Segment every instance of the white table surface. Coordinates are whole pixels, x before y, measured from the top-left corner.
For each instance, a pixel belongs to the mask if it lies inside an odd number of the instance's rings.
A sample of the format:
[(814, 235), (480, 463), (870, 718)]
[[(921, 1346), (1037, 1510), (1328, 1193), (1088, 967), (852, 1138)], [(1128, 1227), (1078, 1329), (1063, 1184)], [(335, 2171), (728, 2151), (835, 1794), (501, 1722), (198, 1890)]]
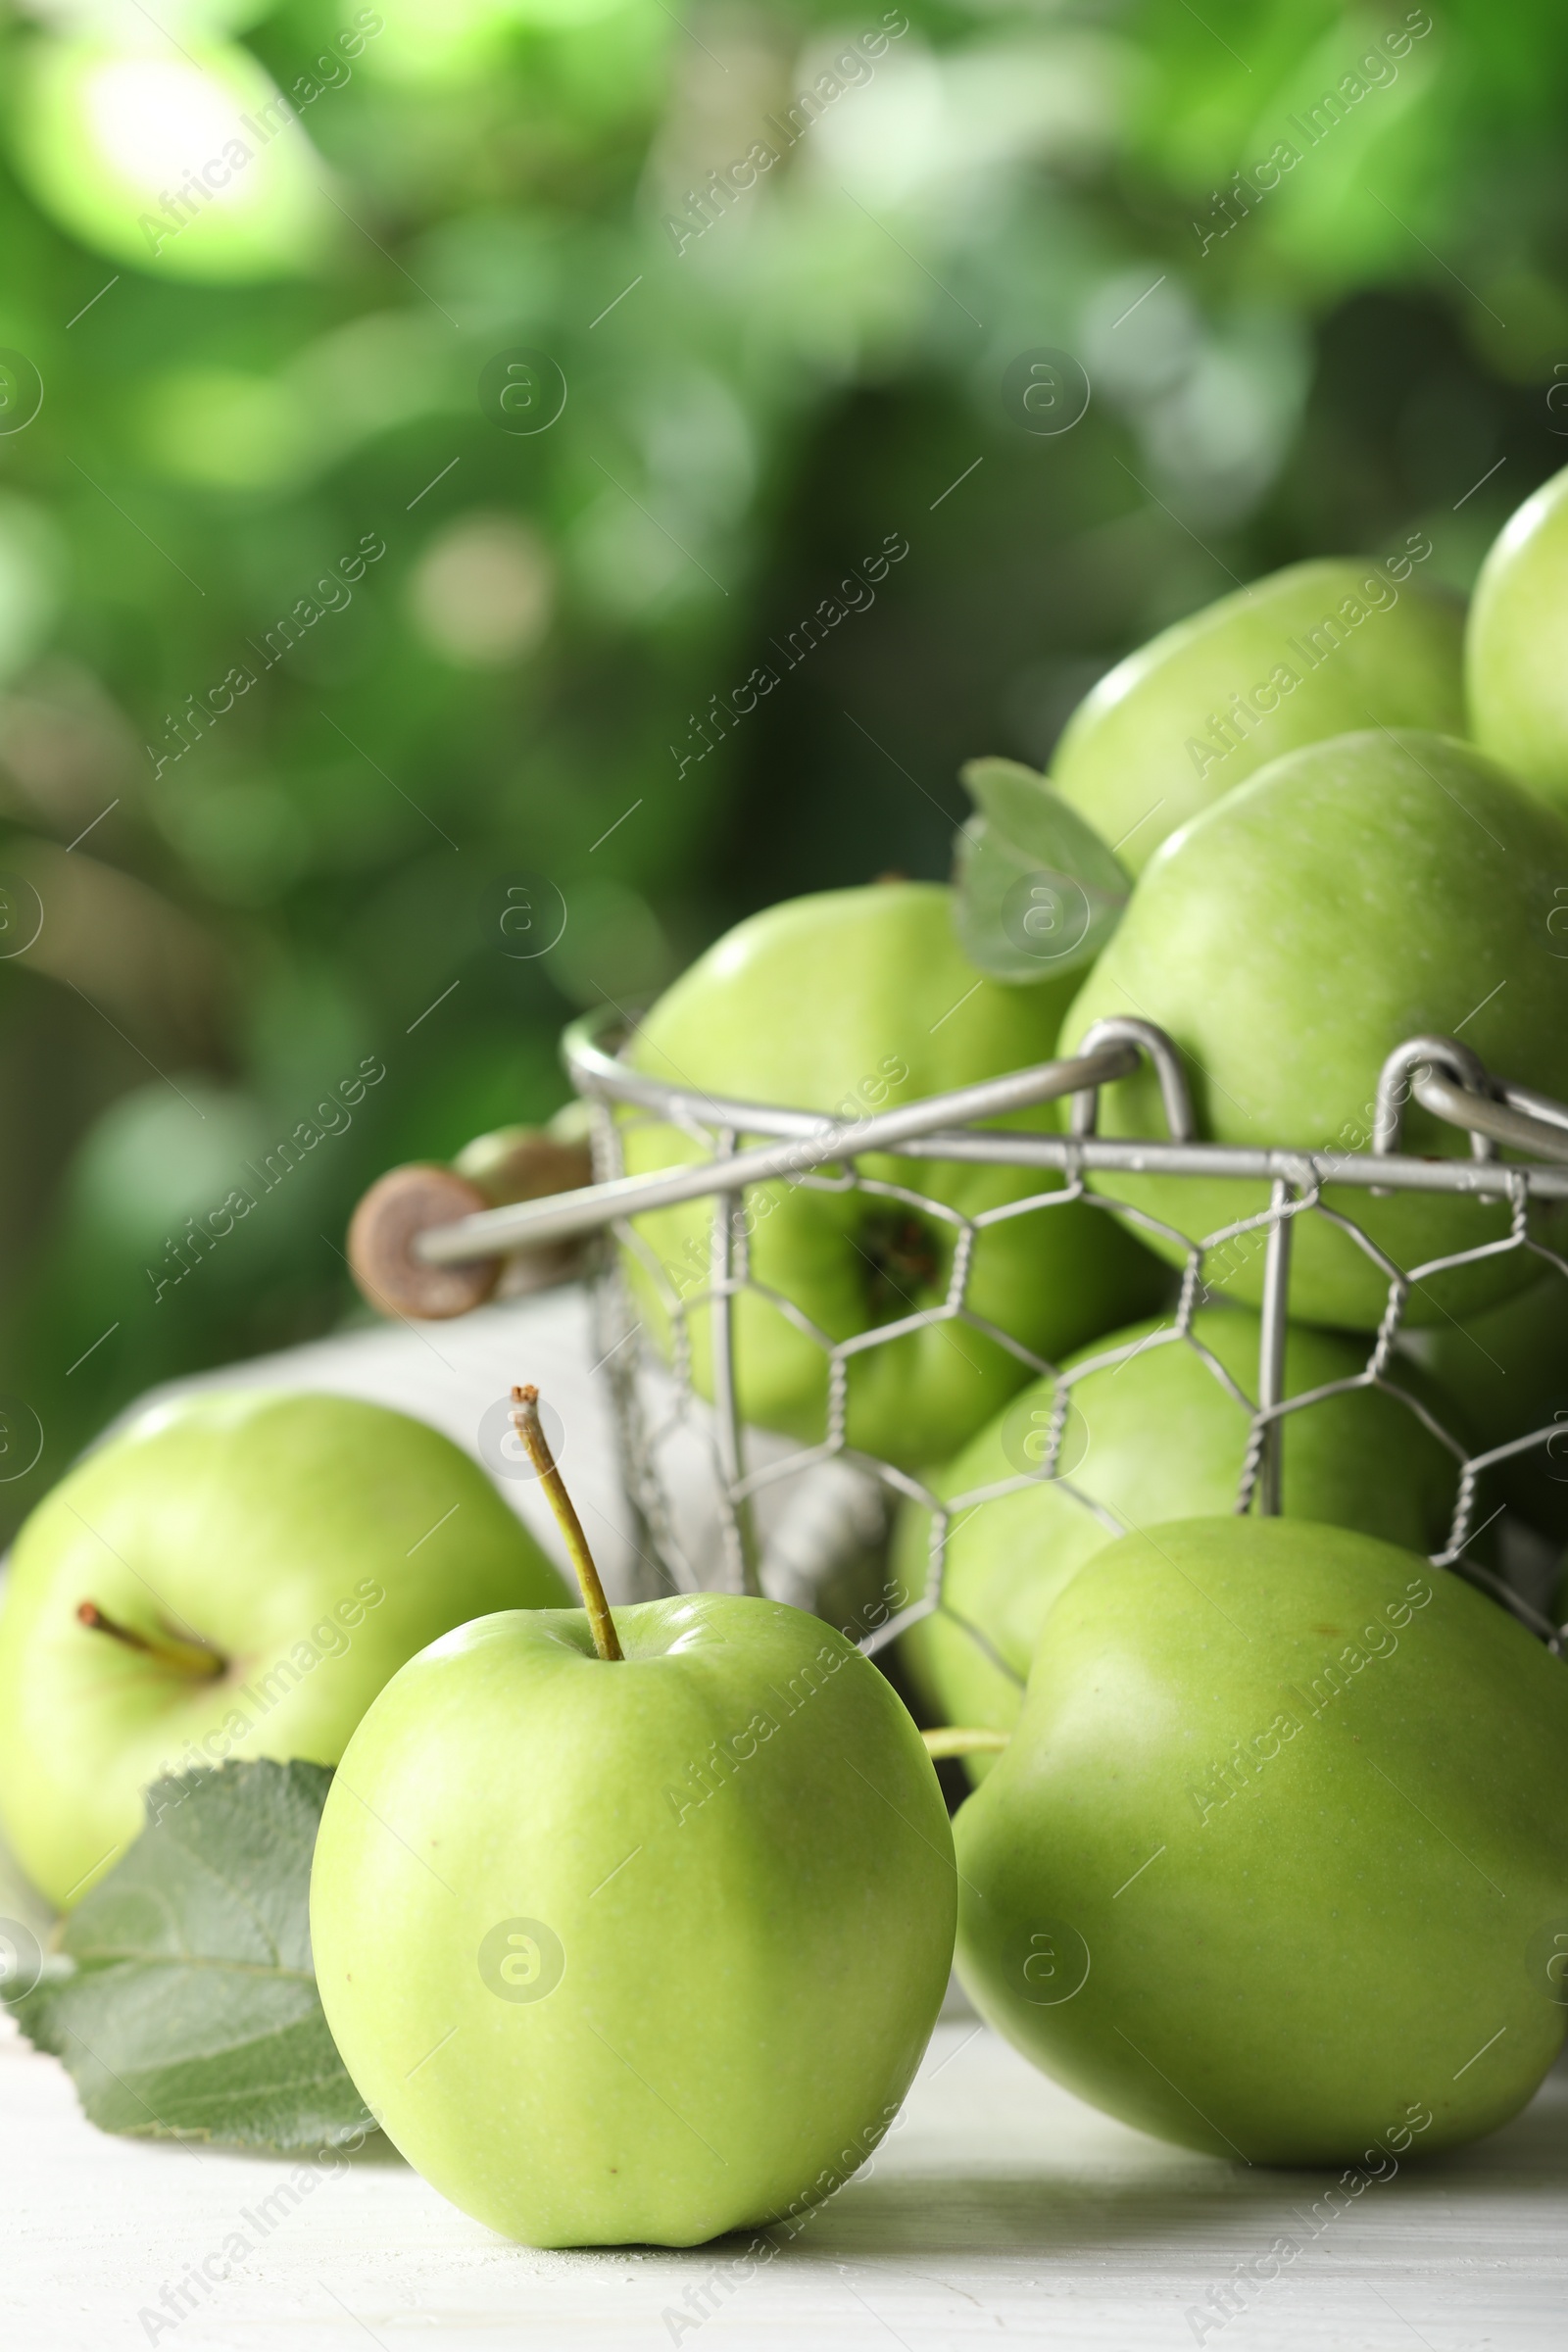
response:
[[(1312, 2221), (1327, 2176), (1253, 2171), (1166, 2147), (1098, 2115), (1047, 2082), (970, 2017), (943, 2022), (902, 2118), (874, 2162), (750, 2279), (725, 2276), (747, 2241), (683, 2252), (540, 2253), (505, 2242), (453, 2208), (377, 2142), (320, 2183), (263, 2237), (245, 2215), (291, 2174), (285, 2163), (104, 2137), (82, 2120), (64, 2070), (0, 2028), (0, 2340), (9, 2352), (112, 2352), (152, 2342), (201, 2352), (352, 2352), (354, 2347), (593, 2347), (811, 2348), (906, 2346), (909, 2352), (1021, 2343), (1107, 2352), (1191, 2346), (1209, 2289), (1280, 2237), (1296, 2240), (1300, 2254), (1201, 2341), (1235, 2352), (1327, 2352), (1328, 2347), (1561, 2352), (1568, 2343), (1568, 2071), (1553, 2076), (1527, 2113), (1490, 2140), (1369, 2187), (1338, 2220)], [(151, 2327), (138, 2316), (210, 2255), (218, 2279), (174, 2325)], [(223, 2241), (238, 2230), (257, 2248), (222, 2278)]]

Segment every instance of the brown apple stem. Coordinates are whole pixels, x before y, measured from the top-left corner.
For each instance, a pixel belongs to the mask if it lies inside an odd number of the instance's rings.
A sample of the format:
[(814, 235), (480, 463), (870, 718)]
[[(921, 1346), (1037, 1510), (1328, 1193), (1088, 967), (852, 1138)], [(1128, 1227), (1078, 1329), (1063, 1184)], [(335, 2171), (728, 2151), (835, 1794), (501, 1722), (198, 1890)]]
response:
[(202, 1678), (215, 1678), (224, 1672), (227, 1661), (217, 1651), (197, 1643), (188, 1642), (167, 1632), (154, 1638), (115, 1620), (90, 1599), (79, 1603), (75, 1614), (79, 1623), (90, 1630), (99, 1632), (184, 1674)]
[(564, 1537), (578, 1581), (599, 1657), (606, 1661), (621, 1661), (623, 1654), (596, 1565), (576, 1512), (551, 1453), (538, 1414), (538, 1391), (533, 1385), (514, 1386), (511, 1419), (527, 1451)]
[(1009, 1745), (1010, 1735), (997, 1730), (973, 1728), (943, 1727), (923, 1732), (921, 1738), (929, 1755), (935, 1760), (955, 1757), (977, 1752), (1001, 1752)]

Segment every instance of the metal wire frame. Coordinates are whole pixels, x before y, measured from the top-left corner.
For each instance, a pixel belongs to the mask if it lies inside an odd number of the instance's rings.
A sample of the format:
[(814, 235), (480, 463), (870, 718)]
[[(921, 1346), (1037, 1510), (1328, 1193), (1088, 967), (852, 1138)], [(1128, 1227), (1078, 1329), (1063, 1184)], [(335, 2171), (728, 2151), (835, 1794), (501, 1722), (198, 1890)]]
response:
[[(1396, 1376), (1396, 1348), (1411, 1288), (1433, 1274), (1500, 1253), (1526, 1250), (1568, 1281), (1568, 1263), (1526, 1230), (1530, 1202), (1568, 1200), (1568, 1107), (1493, 1076), (1458, 1040), (1416, 1037), (1390, 1054), (1380, 1077), (1369, 1151), (1241, 1148), (1199, 1142), (1179, 1051), (1153, 1023), (1117, 1019), (1097, 1024), (1074, 1056), (851, 1120), (787, 1106), (719, 1099), (635, 1071), (615, 1051), (617, 1018), (609, 1007), (565, 1032), (563, 1054), (577, 1092), (595, 1106), (596, 1185), (580, 1192), (481, 1213), (421, 1236), (418, 1253), (436, 1264), (591, 1232), (613, 1235), (595, 1277), (598, 1323), (627, 1488), (665, 1591), (691, 1585), (659, 1467), (661, 1450), (681, 1418), (695, 1419), (689, 1318), (708, 1311), (713, 1395), (709, 1430), (729, 1586), (760, 1591), (752, 1503), (763, 1488), (837, 1455), (858, 1464), (891, 1495), (921, 1502), (931, 1514), (931, 1557), (925, 1593), (862, 1635), (869, 1653), (940, 1606), (949, 1531), (956, 1515), (1043, 1479), (1053, 1480), (1113, 1534), (1124, 1532), (1112, 1513), (1076, 1488), (1060, 1468), (1061, 1442), (1076, 1382), (1151, 1345), (1188, 1345), (1250, 1420), (1234, 1509), (1279, 1512), (1284, 1434), (1290, 1416), (1363, 1388), (1394, 1396), (1454, 1459), (1456, 1488), (1448, 1541), (1431, 1559), (1487, 1588), (1558, 1652), (1560, 1630), (1467, 1553), (1479, 1482), (1489, 1469), (1563, 1436), (1555, 1422), (1474, 1455)], [(848, 1370), (857, 1355), (942, 1320), (961, 1321), (1000, 1344), (1033, 1376), (1054, 1379), (1053, 1417), (1039, 1470), (943, 1500), (915, 1475), (846, 1445)], [(1186, 1256), (1172, 1326), (1141, 1342), (1099, 1352), (1064, 1372), (966, 1304), (974, 1242), (987, 1226), (1074, 1203), (1118, 1216)], [(809, 1190), (861, 1193), (900, 1203), (951, 1229), (954, 1263), (943, 1301), (835, 1343), (794, 1301), (756, 1280), (741, 1209), (748, 1187), (783, 1179)], [(1388, 1282), (1388, 1305), (1359, 1374), (1287, 1397), (1285, 1364), (1294, 1229), (1308, 1214), (1338, 1225)], [(735, 1301), (750, 1289), (824, 1350), (828, 1397), (822, 1442), (751, 1466), (735, 1382)], [(1328, 1185), (1383, 1197), (1403, 1192), (1457, 1195), (1510, 1208), (1507, 1236), (1403, 1270), (1347, 1214), (1322, 1200)], [(1192, 1329), (1210, 1256), (1257, 1233), (1266, 1236), (1256, 1396), (1248, 1396)], [(1117, 1173), (1266, 1181), (1267, 1208), (1197, 1239), (1085, 1181)], [(973, 1216), (860, 1168), (869, 1154), (1037, 1169), (1052, 1185)], [(635, 1213), (707, 1198), (714, 1203), (704, 1279), (678, 1291), (632, 1221)], [(673, 1337), (674, 1404), (656, 1423), (637, 1367), (647, 1344), (636, 1322), (619, 1251), (637, 1259), (663, 1302)], [(1099, 1090), (1149, 1060), (1159, 1082), (1166, 1137), (1108, 1140), (1097, 1134)], [(635, 1178), (624, 1175), (624, 1133), (639, 1120), (673, 1126), (701, 1148), (698, 1162)], [(1468, 1157), (1421, 1158), (1399, 1152), (1403, 1105), (1408, 1099), (1470, 1134)], [(1001, 1132), (981, 1122), (1062, 1096), (1072, 1098), (1066, 1134)], [(1498, 1144), (1536, 1155), (1529, 1164), (1498, 1159)]]

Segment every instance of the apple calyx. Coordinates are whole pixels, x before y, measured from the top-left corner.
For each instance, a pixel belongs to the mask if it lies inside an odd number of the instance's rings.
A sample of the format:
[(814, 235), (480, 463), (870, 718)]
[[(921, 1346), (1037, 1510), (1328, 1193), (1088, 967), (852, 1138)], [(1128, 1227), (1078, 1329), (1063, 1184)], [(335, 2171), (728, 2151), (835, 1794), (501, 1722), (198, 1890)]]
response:
[(596, 1565), (574, 1507), (552, 1455), (538, 1414), (538, 1390), (533, 1384), (513, 1387), (511, 1420), (526, 1449), (565, 1542), (583, 1598), (599, 1659), (609, 1662), (622, 1660), (623, 1653)]
[(914, 1302), (911, 1291), (930, 1288), (936, 1282), (940, 1268), (940, 1250), (936, 1236), (922, 1219), (902, 1208), (886, 1213), (873, 1213), (864, 1223), (856, 1244), (867, 1267), (862, 1279), (869, 1318), (877, 1323), (899, 1319)]
[(1009, 1744), (1011, 1733), (994, 1729), (943, 1727), (922, 1732), (920, 1737), (932, 1761), (979, 1752), (1002, 1752)]
[(77, 1604), (76, 1621), (89, 1630), (103, 1633), (130, 1647), (140, 1651), (184, 1675), (213, 1680), (224, 1672), (229, 1662), (217, 1651), (201, 1643), (187, 1642), (167, 1632), (152, 1637), (112, 1618), (89, 1598)]

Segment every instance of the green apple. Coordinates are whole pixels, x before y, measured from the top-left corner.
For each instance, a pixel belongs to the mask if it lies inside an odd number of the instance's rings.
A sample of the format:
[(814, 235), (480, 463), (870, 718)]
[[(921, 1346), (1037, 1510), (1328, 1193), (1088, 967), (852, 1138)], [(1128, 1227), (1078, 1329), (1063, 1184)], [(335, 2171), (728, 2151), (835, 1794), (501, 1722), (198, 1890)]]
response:
[[(1568, 621), (1568, 468), (1543, 485), (1515, 512), (1490, 551), (1477, 581), (1466, 635), (1465, 657), (1470, 724), (1475, 740), (1564, 811), (1568, 813), (1568, 663), (1563, 635)], [(1568, 912), (1558, 927), (1568, 933)], [(1567, 938), (1558, 941), (1559, 951), (1568, 951)], [(1568, 885), (1568, 872), (1553, 878)]]
[(1369, 1537), (1300, 1521), (1219, 1518), (1184, 1521), (1127, 1537), (1102, 1553), (1060, 1596), (1034, 1665), (1022, 1717), (999, 1767), (956, 1816), (959, 1975), (983, 2016), (1069, 2089), (1131, 2124), (1185, 2145), (1260, 2164), (1377, 2164), (1379, 2150), (1431, 2152), (1495, 2129), (1530, 2098), (1563, 2043), (1561, 1959), (1568, 1946), (1568, 1671), (1509, 1616), (1455, 1577)]
[(1070, 718), (1054, 758), (1051, 780), (1137, 873), (1171, 833), (1275, 758), (1306, 744), (1374, 724), (1462, 733), (1461, 650), (1463, 612), (1457, 598), (1411, 579), (1412, 557), (1392, 560), (1339, 559), (1301, 563), (1245, 587), (1163, 631), (1102, 677)]
[(861, 2163), (896, 2116), (940, 2008), (951, 1963), (956, 1906), (951, 1833), (932, 1763), (893, 1688), (845, 1637), (780, 1602), (707, 1592), (615, 1609), (619, 1657), (598, 1655), (587, 1615), (569, 1611), (497, 1613), (451, 1633), (397, 1673), (354, 1732), (327, 1798), (312, 1871), (311, 1936), (325, 2017), (356, 2084), (391, 2139), (442, 2194), (486, 2226), (534, 2245), (696, 2244), (727, 2230), (785, 2218), (828, 2194)]
[[(1201, 1137), (1226, 1144), (1350, 1152), (1369, 1144), (1380, 1069), (1392, 1050), (1420, 1034), (1461, 1037), (1494, 1075), (1568, 1100), (1568, 966), (1549, 932), (1555, 875), (1568, 875), (1568, 823), (1476, 752), (1444, 736), (1381, 731), (1352, 734), (1287, 755), (1172, 837), (1150, 865), (1063, 1026), (1063, 1051), (1073, 1051), (1098, 1018), (1133, 1014), (1160, 1025), (1182, 1050)], [(1325, 1204), (1348, 1216), (1403, 1270), (1507, 1238), (1509, 1211), (1461, 1197), (1329, 1187)], [(1308, 1212), (1295, 1220), (1291, 1313), (1305, 1321), (1373, 1330), (1388, 1309), (1389, 1282), (1376, 1263), (1327, 1218)], [(1105, 1173), (1095, 1187), (1198, 1240), (1267, 1207), (1268, 1187), (1250, 1182)], [(1531, 1284), (1540, 1261), (1518, 1249), (1425, 1279), (1410, 1294), (1408, 1321), (1474, 1314)], [(1101, 1132), (1108, 1138), (1164, 1134), (1158, 1088), (1148, 1065), (1101, 1095)], [(1260, 1301), (1266, 1243), (1259, 1230), (1211, 1251), (1204, 1280), (1233, 1300)], [(1409, 1104), (1404, 1149), (1415, 1155), (1468, 1156), (1468, 1136)], [(1146, 1237), (1179, 1263), (1187, 1252), (1175, 1238)]]
[(1505, 1460), (1485, 1476), (1481, 1516), (1501, 1503), (1544, 1535), (1568, 1541), (1568, 1281), (1554, 1270), (1514, 1298), (1463, 1323), (1447, 1321), (1402, 1335), (1401, 1348), (1467, 1419), (1478, 1453), (1537, 1431), (1556, 1428), (1558, 1434), (1543, 1445)]
[(429, 1426), (382, 1406), (343, 1396), (249, 1389), (201, 1395), (153, 1408), (75, 1467), (33, 1512), (18, 1537), (0, 1628), (0, 1821), (22, 1864), (56, 1904), (75, 1903), (140, 1831), (143, 1788), (166, 1774), (254, 1756), (334, 1763), (365, 1709), (397, 1667), (450, 1627), (502, 1606), (550, 1607), (565, 1597), (561, 1580), (477, 1465)]
[[(739, 924), (666, 993), (637, 1031), (632, 1054), (639, 1070), (701, 1094), (803, 1107), (854, 1124), (896, 1104), (1051, 1059), (1073, 984), (1065, 978), (1018, 988), (981, 977), (957, 947), (949, 889), (932, 883), (888, 883), (788, 901)], [(752, 1190), (744, 1213), (752, 1281), (736, 1306), (737, 1388), (744, 1417), (812, 1444), (825, 1436), (829, 1408), (829, 1347), (945, 1306), (963, 1224), (1059, 1184), (1044, 1172), (870, 1154), (859, 1165), (880, 1192), (793, 1177)], [(1152, 1306), (1165, 1281), (1148, 1254), (1116, 1232), (1112, 1218), (1073, 1200), (983, 1227), (975, 1238), (961, 1318), (955, 1312), (851, 1354), (846, 1377), (849, 1444), (911, 1467), (962, 1444), (1029, 1377), (1030, 1367), (983, 1328), (992, 1323), (1023, 1348), (1054, 1360), (1096, 1331)], [(712, 1395), (708, 1307), (712, 1207), (700, 1202), (639, 1218), (628, 1263), (648, 1326), (671, 1349), (670, 1300), (688, 1301), (694, 1380)], [(671, 1126), (629, 1123), (625, 1132), (627, 1165), (634, 1173), (702, 1156), (694, 1140)], [(1059, 1128), (1062, 1106), (1053, 1102), (998, 1123), (1036, 1131)]]
[[(1028, 1389), (932, 1483), (941, 1498), (957, 1498), (948, 1543), (941, 1608), (903, 1637), (902, 1652), (937, 1723), (1011, 1729), (1048, 1613), (1084, 1563), (1131, 1528), (1234, 1510), (1248, 1445), (1251, 1414), (1219, 1374), (1255, 1398), (1258, 1383), (1260, 1319), (1245, 1309), (1200, 1309), (1192, 1323), (1193, 1346), (1175, 1338), (1173, 1323), (1145, 1323), (1098, 1341), (1067, 1364), (1102, 1363), (1071, 1382), (1054, 1478), (1045, 1478), (1056, 1387), (1049, 1378)], [(1410, 1408), (1386, 1392), (1363, 1387), (1303, 1407), (1283, 1423), (1283, 1506), (1287, 1516), (1354, 1528), (1414, 1550), (1433, 1551), (1446, 1541), (1458, 1489), (1458, 1462)], [(1286, 1340), (1286, 1395), (1299, 1396), (1366, 1373), (1368, 1348), (1323, 1332), (1294, 1327)], [(916, 1596), (925, 1587), (931, 1514), (912, 1502), (902, 1512), (895, 1546), (896, 1591)], [(989, 1755), (968, 1762), (976, 1779), (994, 1766)], [(1419, 1375), (1400, 1367), (1409, 1388), (1423, 1390)]]

